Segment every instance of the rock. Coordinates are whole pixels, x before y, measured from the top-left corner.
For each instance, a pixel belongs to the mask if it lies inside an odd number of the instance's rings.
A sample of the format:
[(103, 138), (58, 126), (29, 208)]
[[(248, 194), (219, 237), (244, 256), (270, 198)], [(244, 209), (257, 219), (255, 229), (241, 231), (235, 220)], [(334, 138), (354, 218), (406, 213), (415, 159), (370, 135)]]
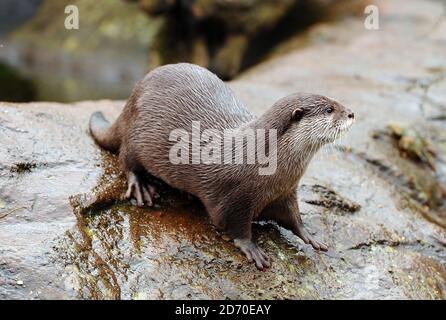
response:
[[(139, 3), (141, 8), (152, 15), (156, 15), (168, 12), (168, 11), (172, 10), (176, 3), (176, 0), (140, 0)], [(137, 2), (139, 1), (137, 0), (133, 0)]]
[[(160, 64), (182, 61), (187, 61), (197, 63), (210, 69), (224, 79), (231, 79), (241, 71), (261, 61), (268, 52), (282, 41), (313, 23), (331, 17), (351, 14), (363, 9), (366, 1), (359, 1), (345, 0), (340, 1), (326, 0), (248, 0), (231, 1), (219, 0), (214, 1), (200, 0), (183, 1), (179, 0), (139, 0), (141, 7), (151, 17), (162, 17), (165, 21), (151, 53)], [(207, 53), (206, 59), (202, 60), (202, 54), (196, 55), (193, 44), (197, 41), (202, 42)]]
[[(300, 188), (300, 207), (308, 230), (330, 246), (329, 253), (316, 253), (290, 233), (271, 224), (254, 225), (254, 236), (272, 259), (272, 270), (259, 273), (237, 250), (212, 228), (200, 203), (165, 187), (161, 187), (161, 201), (155, 209), (139, 209), (118, 199), (125, 185), (114, 157), (98, 149), (87, 133), (88, 118), (93, 111), (102, 110), (109, 119), (117, 117), (124, 101), (89, 101), (73, 104), (43, 103), (18, 104), (0, 103), (0, 138), (4, 147), (0, 149), (0, 216), (12, 212), (0, 220), (0, 298), (106, 298), (139, 299), (210, 298), (371, 299), (444, 299), (446, 294), (446, 241), (444, 199), (436, 198), (438, 203), (423, 203), (414, 190), (428, 192), (445, 185), (445, 121), (431, 119), (428, 110), (437, 108), (446, 102), (446, 81), (440, 80), (429, 86), (429, 90), (408, 89), (415, 79), (429, 78), (434, 70), (445, 73), (446, 67), (446, 26), (440, 2), (415, 0), (376, 1), (381, 11), (381, 30), (365, 31), (362, 18), (317, 25), (304, 35), (310, 45), (297, 50), (289, 46), (285, 55), (278, 55), (229, 83), (250, 110), (259, 114), (280, 97), (295, 91), (309, 91), (331, 96), (355, 111), (357, 122), (338, 147), (323, 149), (310, 165)], [(413, 126), (429, 139), (436, 151), (436, 174), (428, 167), (402, 157), (389, 139), (373, 139), (372, 134), (395, 121)], [(16, 278), (25, 282), (26, 289), (16, 285)]]
[(428, 142), (420, 133), (415, 130), (411, 128), (406, 128), (402, 127), (397, 124), (392, 123), (388, 125), (391, 134), (398, 143), (397, 146), (402, 154), (402, 155), (406, 157), (410, 157), (416, 161), (420, 161), (428, 165), (431, 169), (435, 171), (435, 152)]

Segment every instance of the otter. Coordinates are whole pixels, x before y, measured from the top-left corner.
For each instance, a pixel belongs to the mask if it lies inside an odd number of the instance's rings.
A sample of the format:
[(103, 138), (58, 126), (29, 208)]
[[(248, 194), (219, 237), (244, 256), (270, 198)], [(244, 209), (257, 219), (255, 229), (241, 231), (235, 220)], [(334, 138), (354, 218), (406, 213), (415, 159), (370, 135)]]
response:
[[(192, 195), (202, 202), (213, 224), (229, 236), (235, 244), (258, 269), (263, 270), (270, 267), (269, 257), (253, 241), (251, 235), (251, 223), (258, 220), (273, 221), (292, 232), (316, 250), (328, 251), (327, 245), (314, 239), (305, 229), (299, 212), (297, 188), (310, 160), (322, 145), (332, 142), (350, 127), (354, 120), (354, 113), (337, 102), (321, 95), (294, 93), (275, 102), (260, 118), (255, 116), (247, 110), (229, 87), (213, 73), (204, 68), (189, 63), (181, 63), (161, 66), (153, 70), (137, 83), (122, 112), (114, 123), (110, 124), (100, 112), (93, 113), (88, 126), (97, 145), (110, 151), (119, 153), (119, 160), (128, 181), (127, 198), (135, 198), (137, 206), (151, 206), (158, 195), (155, 188), (142, 178), (146, 172), (173, 187)], [(169, 157), (171, 150), (178, 141), (171, 141), (170, 134), (179, 127), (189, 131), (197, 121), (202, 130), (211, 129), (218, 131), (230, 129), (236, 135), (242, 135), (248, 130), (274, 130), (277, 140), (274, 148), (267, 147), (269, 153), (277, 152), (277, 166), (273, 174), (259, 174), (259, 163), (205, 163), (173, 164)], [(245, 140), (241, 146), (245, 152), (248, 146)], [(193, 158), (193, 152), (188, 151), (187, 159)]]

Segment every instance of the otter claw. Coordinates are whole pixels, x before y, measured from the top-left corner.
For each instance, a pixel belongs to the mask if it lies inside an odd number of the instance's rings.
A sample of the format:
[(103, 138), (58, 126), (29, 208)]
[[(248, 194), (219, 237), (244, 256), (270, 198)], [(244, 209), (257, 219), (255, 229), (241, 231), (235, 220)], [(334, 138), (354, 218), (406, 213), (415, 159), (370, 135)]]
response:
[(134, 182), (130, 183), (129, 182), (128, 188), (126, 193), (125, 198), (128, 199), (134, 198), (136, 201), (138, 207), (142, 207), (144, 205), (142, 196), (139, 184)]
[(153, 199), (157, 199), (161, 197), (160, 196), (156, 191), (156, 188), (152, 185), (150, 184), (146, 184), (148, 191), (150, 195)]
[(152, 206), (153, 206), (152, 196), (151, 195), (147, 189), (146, 187), (142, 186), (141, 188), (143, 192), (144, 201), (145, 201), (147, 205), (151, 207)]

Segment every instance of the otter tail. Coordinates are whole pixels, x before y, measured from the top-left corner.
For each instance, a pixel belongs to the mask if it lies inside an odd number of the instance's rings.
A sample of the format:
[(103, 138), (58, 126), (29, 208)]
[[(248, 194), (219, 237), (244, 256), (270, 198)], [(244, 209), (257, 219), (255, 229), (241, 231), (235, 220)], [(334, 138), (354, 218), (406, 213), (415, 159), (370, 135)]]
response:
[(89, 129), (92, 136), (97, 144), (101, 147), (110, 151), (114, 152), (118, 151), (121, 143), (121, 138), (119, 133), (117, 129), (118, 121), (116, 121), (112, 126), (105, 118), (102, 113), (98, 111), (93, 113), (90, 118), (89, 125)]

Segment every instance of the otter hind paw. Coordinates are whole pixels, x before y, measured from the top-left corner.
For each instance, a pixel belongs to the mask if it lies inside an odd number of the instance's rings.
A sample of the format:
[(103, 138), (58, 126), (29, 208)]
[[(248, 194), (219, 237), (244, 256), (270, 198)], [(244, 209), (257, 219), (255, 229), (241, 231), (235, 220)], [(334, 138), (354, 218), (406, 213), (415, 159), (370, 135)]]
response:
[(152, 207), (153, 205), (153, 200), (159, 198), (159, 194), (156, 192), (156, 188), (152, 185), (148, 183), (143, 182), (135, 173), (132, 172), (128, 174), (128, 188), (125, 194), (124, 199), (130, 199), (135, 198), (137, 207), (143, 207), (145, 203), (147, 206)]

